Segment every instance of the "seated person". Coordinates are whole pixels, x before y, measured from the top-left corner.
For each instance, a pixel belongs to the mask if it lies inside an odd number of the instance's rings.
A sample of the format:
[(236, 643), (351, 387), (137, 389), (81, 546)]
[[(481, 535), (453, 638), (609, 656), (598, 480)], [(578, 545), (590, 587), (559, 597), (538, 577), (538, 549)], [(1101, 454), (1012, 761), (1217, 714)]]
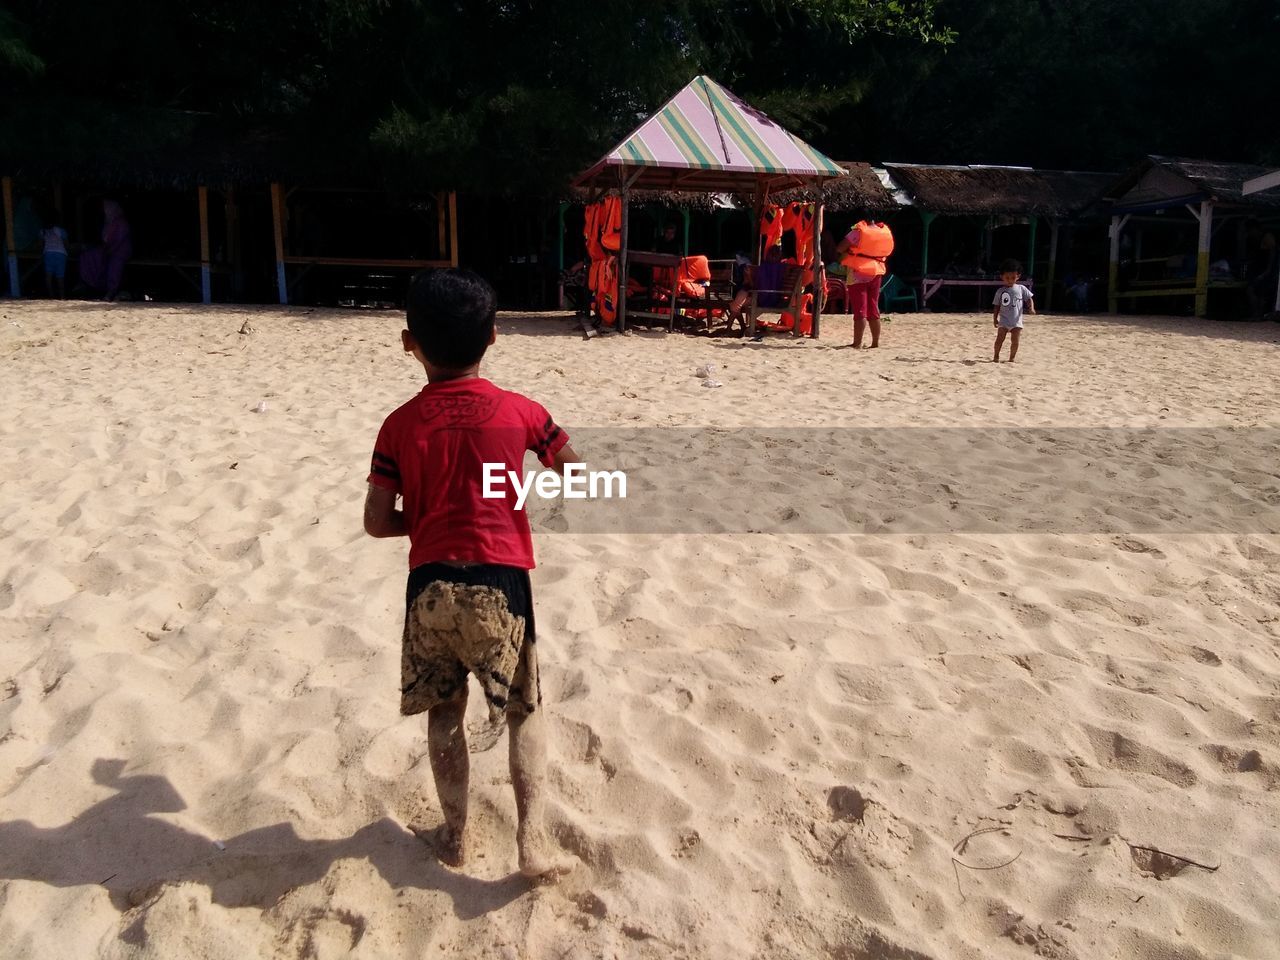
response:
[(775, 306), (779, 304), (782, 296), (780, 290), (782, 284), (786, 266), (782, 261), (782, 246), (772, 246), (766, 253), (764, 262), (758, 266), (746, 268), (742, 287), (735, 296), (729, 307), (727, 329), (731, 331), (736, 320), (745, 332), (748, 327), (744, 310), (753, 291), (760, 291), (757, 303), (761, 306)]

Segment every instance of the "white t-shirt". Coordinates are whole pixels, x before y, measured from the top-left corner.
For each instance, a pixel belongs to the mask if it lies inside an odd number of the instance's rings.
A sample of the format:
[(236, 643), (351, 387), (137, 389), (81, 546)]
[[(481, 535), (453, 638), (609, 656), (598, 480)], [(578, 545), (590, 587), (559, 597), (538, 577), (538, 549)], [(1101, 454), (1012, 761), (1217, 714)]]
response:
[(66, 254), (67, 231), (61, 227), (55, 226), (44, 229), (41, 233), (44, 246), (43, 253), (57, 253)]

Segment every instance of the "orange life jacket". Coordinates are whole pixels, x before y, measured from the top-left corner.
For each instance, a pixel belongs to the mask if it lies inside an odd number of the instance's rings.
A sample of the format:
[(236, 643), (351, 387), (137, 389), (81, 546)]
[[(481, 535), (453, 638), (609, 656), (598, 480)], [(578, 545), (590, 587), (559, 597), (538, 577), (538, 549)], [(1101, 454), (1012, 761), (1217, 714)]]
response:
[(796, 259), (803, 263), (811, 263), (813, 226), (816, 213), (813, 205), (796, 201), (787, 205), (782, 218), (783, 232), (792, 231), (795, 236)]
[(618, 292), (618, 266), (617, 259), (611, 256), (601, 261), (596, 294), (596, 306), (597, 312), (605, 326), (610, 327), (614, 326), (617, 318)]
[(603, 210), (600, 223), (601, 244), (606, 250), (616, 252), (621, 248), (621, 222), (622, 206), (620, 197), (612, 195), (603, 199)]
[[(807, 336), (812, 330), (812, 312), (813, 294), (806, 293), (802, 296), (798, 319), (799, 333)], [(796, 329), (797, 323), (795, 307), (788, 307), (782, 312), (777, 329), (786, 330)]]
[(892, 234), (888, 226), (882, 222), (871, 222), (863, 220), (854, 227), (859, 233), (857, 243), (844, 254), (842, 262), (850, 271), (852, 275), (868, 280), (886, 274), (885, 261), (895, 248)]
[(586, 206), (584, 214), (584, 225), (583, 234), (588, 258), (594, 263), (604, 258), (605, 252), (600, 243), (600, 214), (602, 210), (601, 204), (595, 203)]
[(784, 213), (782, 207), (771, 205), (764, 209), (761, 218), (759, 233), (765, 242), (766, 249), (781, 244), (782, 235), (784, 231), (783, 221)]

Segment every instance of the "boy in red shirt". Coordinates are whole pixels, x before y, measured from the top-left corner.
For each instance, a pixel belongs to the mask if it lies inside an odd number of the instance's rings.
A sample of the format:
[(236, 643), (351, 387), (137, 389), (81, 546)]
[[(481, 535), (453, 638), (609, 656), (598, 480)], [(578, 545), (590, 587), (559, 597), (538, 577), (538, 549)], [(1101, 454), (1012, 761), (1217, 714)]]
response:
[(409, 290), (403, 347), (423, 365), (428, 381), (420, 393), (387, 416), (375, 443), (364, 515), (365, 532), (374, 537), (410, 537), (409, 566), (402, 651), (401, 714), (427, 713), (430, 761), (445, 821), (436, 845), (441, 860), (456, 867), (464, 863), (469, 763), (464, 723), (470, 672), (480, 681), (494, 722), (505, 713), (509, 734), (509, 761), (518, 814), (517, 843), (520, 871), (529, 877), (551, 878), (572, 868), (573, 859), (552, 849), (542, 828), (545, 749), (529, 570), (535, 565), (527, 515), (515, 507), (516, 493), (508, 488), (506, 498), (483, 498), (486, 462), (521, 475), (525, 451), (534, 451), (543, 465), (559, 470), (578, 461), (565, 435), (539, 403), (499, 388), (478, 375), (481, 359), (495, 339), (496, 298), (490, 285), (468, 270), (439, 270), (416, 277)]

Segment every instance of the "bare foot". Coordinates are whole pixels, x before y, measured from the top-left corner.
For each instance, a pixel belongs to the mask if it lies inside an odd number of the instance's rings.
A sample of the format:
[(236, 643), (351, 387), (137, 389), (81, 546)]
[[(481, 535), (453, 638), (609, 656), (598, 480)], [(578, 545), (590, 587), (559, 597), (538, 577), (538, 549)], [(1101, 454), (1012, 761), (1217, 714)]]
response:
[(874, 342), (870, 344), (869, 349), (872, 349), (880, 347), (879, 346), (878, 342)]
[(544, 835), (539, 834), (532, 838), (528, 836), (518, 836), (517, 841), (519, 852), (519, 869), (523, 876), (545, 883), (554, 883), (572, 872), (579, 862), (578, 858), (552, 846)]
[(447, 825), (441, 825), (431, 840), (431, 844), (439, 860), (444, 864), (451, 867), (462, 867), (465, 862), (465, 837), (461, 831), (456, 832)]

